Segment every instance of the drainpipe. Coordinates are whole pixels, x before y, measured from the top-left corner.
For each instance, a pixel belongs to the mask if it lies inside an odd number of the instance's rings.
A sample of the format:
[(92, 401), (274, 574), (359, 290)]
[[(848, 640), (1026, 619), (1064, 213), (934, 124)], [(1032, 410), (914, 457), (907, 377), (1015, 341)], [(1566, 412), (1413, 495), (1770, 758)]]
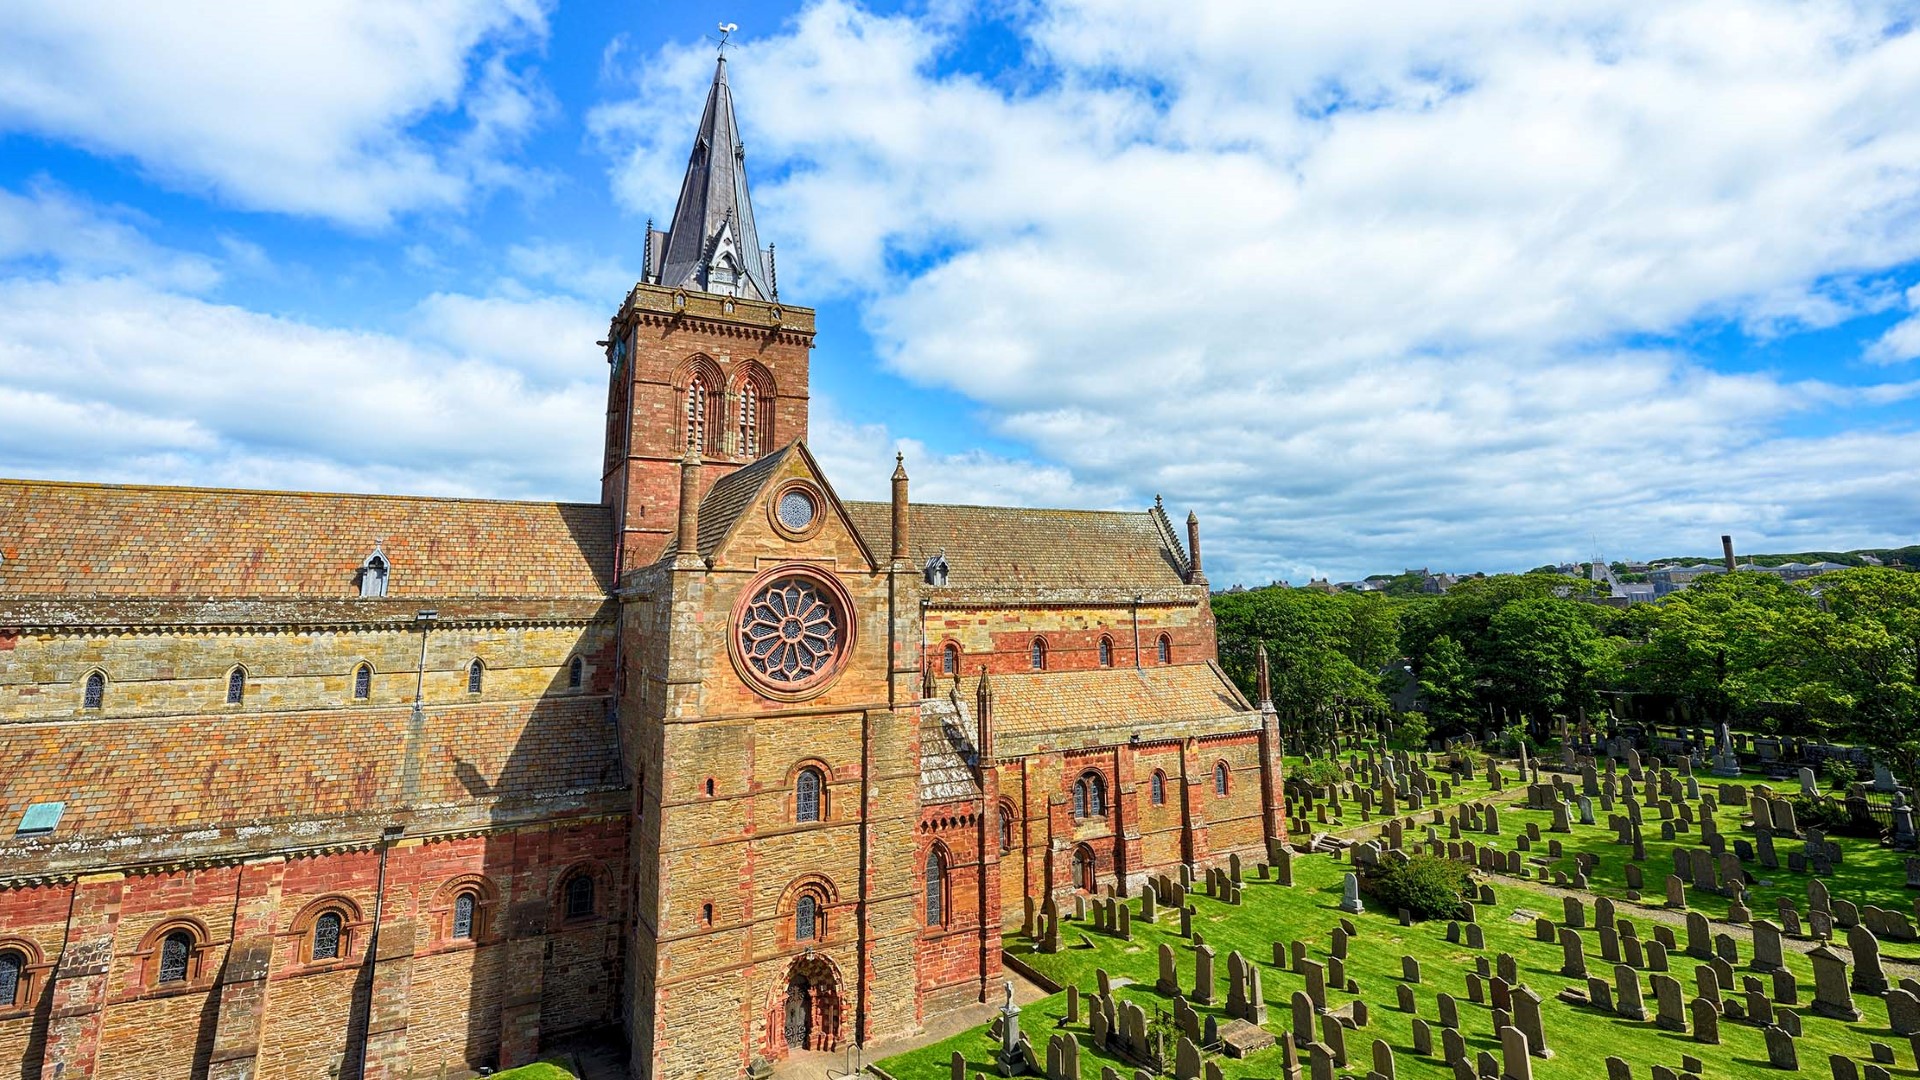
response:
[(423, 704), (424, 669), (429, 631), (432, 625), (438, 618), (437, 610), (427, 609), (416, 612), (414, 624), (419, 630), (421, 638), (416, 678), (416, 691), (412, 705), (403, 753), (402, 797), (404, 805), (411, 807), (417, 804), (420, 798), (421, 748), (424, 738), (425, 718)]
[(374, 1010), (375, 980), (377, 976), (378, 942), (384, 907), (384, 883), (388, 856), (391, 846), (406, 830), (403, 824), (390, 824), (384, 828), (378, 841), (379, 847), (375, 900), (371, 930), (365, 955), (368, 971), (367, 1006), (362, 1025), (362, 1043), (359, 1076), (366, 1076), (371, 1038), (371, 1020)]
[(1134, 661), (1137, 672), (1141, 669), (1140, 645), (1140, 634), (1138, 612), (1141, 597), (1137, 593), (1132, 599), (1132, 628)]

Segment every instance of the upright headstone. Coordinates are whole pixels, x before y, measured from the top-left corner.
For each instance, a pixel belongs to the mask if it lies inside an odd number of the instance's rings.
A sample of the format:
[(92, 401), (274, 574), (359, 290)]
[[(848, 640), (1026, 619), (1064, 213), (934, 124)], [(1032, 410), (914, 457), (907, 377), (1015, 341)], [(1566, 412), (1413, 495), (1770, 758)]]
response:
[(1850, 1022), (1858, 1020), (1861, 1014), (1853, 1001), (1847, 970), (1849, 966), (1848, 957), (1824, 943), (1807, 953), (1814, 969), (1815, 995), (1811, 1007), (1815, 1014)]

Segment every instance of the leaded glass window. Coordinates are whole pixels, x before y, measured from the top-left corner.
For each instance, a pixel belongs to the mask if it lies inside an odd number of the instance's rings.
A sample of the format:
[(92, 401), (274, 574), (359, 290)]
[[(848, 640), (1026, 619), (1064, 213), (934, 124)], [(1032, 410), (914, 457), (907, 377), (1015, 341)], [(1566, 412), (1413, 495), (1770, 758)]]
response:
[(947, 644), (942, 651), (942, 673), (946, 675), (953, 675), (957, 673), (959, 660), (959, 650), (956, 644)]
[(239, 704), (243, 702), (244, 698), (246, 679), (246, 671), (242, 668), (237, 666), (230, 671), (227, 684), (226, 699), (227, 704)]
[(105, 675), (95, 670), (86, 677), (84, 687), (83, 704), (85, 709), (99, 709), (103, 707), (106, 684)]
[(1073, 813), (1076, 818), (1081, 818), (1087, 816), (1087, 809), (1088, 793), (1086, 780), (1083, 778), (1076, 781), (1073, 787)]
[(925, 921), (930, 927), (943, 925), (945, 920), (945, 904), (944, 899), (946, 866), (938, 849), (929, 853), (925, 868)]
[(797, 902), (795, 912), (795, 940), (815, 940), (818, 936), (818, 916), (817, 903), (813, 895), (802, 895)]
[(457, 939), (471, 939), (474, 935), (475, 895), (469, 892), (463, 892), (455, 900), (453, 912), (452, 936)]
[(1031, 642), (1030, 653), (1030, 665), (1033, 670), (1044, 670), (1046, 666), (1046, 645), (1044, 639), (1036, 638)]
[(176, 931), (165, 938), (162, 945), (157, 981), (162, 984), (186, 981), (193, 945), (192, 935), (185, 931)]
[(570, 919), (589, 917), (594, 914), (594, 882), (589, 874), (582, 872), (569, 879), (565, 889), (565, 903), (566, 917)]
[(1171, 662), (1171, 645), (1170, 638), (1163, 634), (1157, 640), (1157, 653), (1158, 663), (1167, 664)]
[(818, 771), (811, 768), (802, 769), (796, 781), (796, 799), (795, 820), (800, 823), (821, 821), (821, 777)]
[(1111, 667), (1113, 663), (1113, 647), (1110, 638), (1102, 637), (1098, 644), (1098, 662), (1101, 667)]
[(0, 952), (0, 1007), (9, 1007), (19, 1004), (19, 997), (26, 958), (23, 954), (17, 951)]
[(1084, 774), (1074, 785), (1074, 804), (1076, 817), (1103, 816), (1105, 812), (1104, 781), (1097, 773)]
[(353, 696), (356, 700), (367, 700), (370, 696), (372, 670), (370, 665), (364, 663), (357, 666), (354, 673)]
[(312, 937), (312, 960), (335, 959), (340, 956), (343, 920), (339, 913), (330, 911), (321, 914), (315, 922)]
[(1152, 775), (1150, 783), (1151, 801), (1153, 805), (1163, 805), (1165, 800), (1165, 774), (1157, 770)]
[(467, 692), (471, 694), (478, 694), (482, 693), (484, 674), (484, 666), (480, 660), (476, 659), (470, 662), (468, 671)]
[(1214, 770), (1214, 784), (1216, 795), (1227, 795), (1229, 788), (1229, 766), (1224, 762), (1218, 762)]
[(579, 689), (583, 686), (584, 664), (582, 658), (576, 656), (570, 661), (568, 671), (568, 689)]
[(705, 448), (707, 407), (709, 390), (703, 375), (696, 373), (689, 378), (686, 403), (686, 446), (698, 452), (703, 452)]
[(768, 583), (753, 598), (741, 616), (738, 632), (740, 653), (754, 672), (780, 687), (800, 687), (830, 670), (839, 653), (841, 637), (839, 612), (822, 587), (803, 577), (784, 577)]

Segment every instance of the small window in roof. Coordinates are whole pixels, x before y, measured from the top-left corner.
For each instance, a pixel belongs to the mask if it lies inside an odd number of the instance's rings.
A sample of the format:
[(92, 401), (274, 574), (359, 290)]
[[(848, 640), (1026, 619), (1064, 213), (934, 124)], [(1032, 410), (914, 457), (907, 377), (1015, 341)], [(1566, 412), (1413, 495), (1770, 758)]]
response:
[(950, 568), (943, 551), (932, 556), (924, 565), (923, 575), (927, 584), (937, 587), (943, 587), (947, 584)]
[(368, 598), (386, 597), (390, 565), (383, 551), (383, 542), (378, 542), (373, 552), (362, 563), (357, 577), (361, 596)]
[(64, 802), (33, 803), (26, 810), (16, 831), (17, 836), (45, 835), (54, 831), (64, 813)]

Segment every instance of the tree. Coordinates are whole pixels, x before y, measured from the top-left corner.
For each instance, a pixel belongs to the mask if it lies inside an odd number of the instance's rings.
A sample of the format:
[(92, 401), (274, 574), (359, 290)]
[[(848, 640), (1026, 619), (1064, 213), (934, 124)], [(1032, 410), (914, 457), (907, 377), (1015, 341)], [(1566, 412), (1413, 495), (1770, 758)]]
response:
[(1811, 647), (1813, 679), (1806, 680), (1801, 699), (1877, 751), (1881, 760), (1911, 782), (1915, 779), (1915, 757), (1920, 754), (1920, 575), (1881, 568), (1863, 568), (1839, 572), (1819, 579), (1821, 601), (1826, 610), (1804, 617), (1797, 628)]
[(1581, 603), (1548, 597), (1513, 600), (1500, 607), (1489, 621), (1485, 670), (1492, 681), (1495, 697), (1521, 709), (1529, 718), (1536, 740), (1543, 734), (1537, 725), (1549, 714), (1598, 703), (1596, 692), (1612, 680), (1618, 671), (1617, 646), (1597, 630)]
[(1394, 611), (1380, 598), (1271, 587), (1215, 597), (1216, 628), (1222, 665), (1244, 691), (1252, 694), (1256, 649), (1264, 643), (1270, 659), (1270, 683), (1277, 710), (1293, 731), (1319, 743), (1339, 717), (1355, 709), (1383, 708), (1386, 704), (1374, 659), (1392, 655), (1396, 644)]
[(1426, 662), (1419, 673), (1418, 685), (1429, 713), (1446, 727), (1464, 727), (1475, 719), (1479, 713), (1474, 670), (1464, 650), (1451, 636), (1442, 635), (1431, 643), (1427, 653)]

